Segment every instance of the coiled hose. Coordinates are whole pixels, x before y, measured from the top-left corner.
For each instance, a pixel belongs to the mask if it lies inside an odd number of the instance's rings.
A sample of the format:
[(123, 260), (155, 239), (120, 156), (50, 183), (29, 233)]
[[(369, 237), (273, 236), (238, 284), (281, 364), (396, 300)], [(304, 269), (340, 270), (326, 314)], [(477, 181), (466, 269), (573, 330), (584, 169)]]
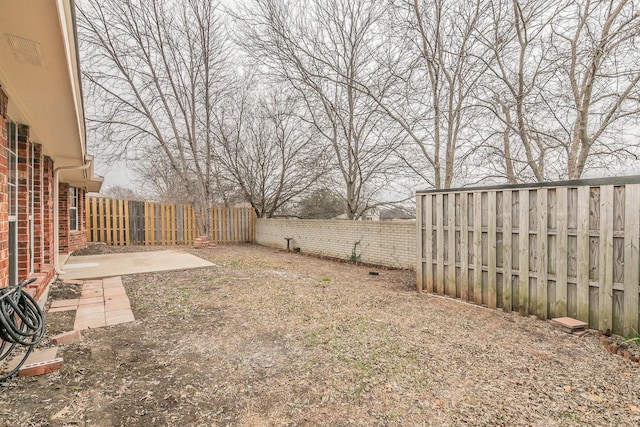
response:
[(21, 361), (8, 373), (0, 373), (0, 381), (4, 381), (16, 373), (33, 350), (34, 346), (40, 342), (44, 335), (44, 316), (36, 301), (27, 293), (22, 288), (36, 279), (32, 278), (26, 281), (21, 281), (16, 285), (0, 288), (0, 362), (4, 361), (19, 346), (28, 347)]

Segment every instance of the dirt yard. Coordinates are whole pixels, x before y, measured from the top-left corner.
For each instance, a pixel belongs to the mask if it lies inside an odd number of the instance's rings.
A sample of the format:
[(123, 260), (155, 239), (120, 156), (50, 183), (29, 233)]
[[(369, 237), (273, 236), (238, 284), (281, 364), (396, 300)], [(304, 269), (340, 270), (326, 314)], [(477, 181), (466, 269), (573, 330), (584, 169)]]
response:
[[(519, 426), (638, 425), (640, 421), (640, 368), (637, 364), (606, 351), (593, 333), (581, 339), (555, 330), (549, 323), (415, 292), (413, 272), (385, 270), (336, 262), (249, 245), (202, 250), (180, 248), (215, 263), (217, 267), (122, 277), (137, 320), (132, 323), (84, 331), (82, 343), (60, 347), (65, 367), (49, 375), (12, 379), (0, 385), (0, 425), (11, 426), (340, 426), (497, 425)], [(47, 336), (72, 329), (73, 316), (68, 313), (47, 314)], [(77, 287), (56, 283), (48, 300), (69, 298), (78, 292)], [(123, 250), (93, 246), (89, 252)]]

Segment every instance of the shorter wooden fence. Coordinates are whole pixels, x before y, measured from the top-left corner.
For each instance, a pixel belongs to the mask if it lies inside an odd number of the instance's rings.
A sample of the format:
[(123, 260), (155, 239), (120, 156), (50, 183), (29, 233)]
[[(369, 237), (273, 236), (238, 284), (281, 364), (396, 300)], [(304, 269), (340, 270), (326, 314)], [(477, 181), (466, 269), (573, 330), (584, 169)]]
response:
[[(87, 197), (85, 208), (87, 242), (101, 242), (111, 245), (162, 245), (193, 244), (197, 235), (194, 206), (188, 205), (120, 200), (92, 197)], [(253, 208), (230, 208), (214, 206), (210, 208), (209, 240), (215, 243), (228, 243), (251, 242), (255, 240), (255, 220)]]
[(628, 336), (639, 335), (640, 248), (640, 176), (623, 179), (588, 180), (526, 186), (515, 186), (426, 192), (417, 194), (418, 250), (417, 279), (418, 290), (442, 294), (495, 308), (518, 311), (524, 315), (535, 315), (542, 319), (569, 316), (589, 323), (590, 327)]

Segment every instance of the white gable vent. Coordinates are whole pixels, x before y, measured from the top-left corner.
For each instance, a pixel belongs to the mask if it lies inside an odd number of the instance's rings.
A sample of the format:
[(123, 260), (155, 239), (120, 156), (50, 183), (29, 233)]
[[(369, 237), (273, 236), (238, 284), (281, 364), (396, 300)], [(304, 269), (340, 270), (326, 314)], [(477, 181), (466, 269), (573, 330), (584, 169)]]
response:
[(9, 44), (18, 62), (25, 63), (40, 67), (45, 68), (44, 61), (39, 43), (17, 36), (9, 34), (5, 34)]

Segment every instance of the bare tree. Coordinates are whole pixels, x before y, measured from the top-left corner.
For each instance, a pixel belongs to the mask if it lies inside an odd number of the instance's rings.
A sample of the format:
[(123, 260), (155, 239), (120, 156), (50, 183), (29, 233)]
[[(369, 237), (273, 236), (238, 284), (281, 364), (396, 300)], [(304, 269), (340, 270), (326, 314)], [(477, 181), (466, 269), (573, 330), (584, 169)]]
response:
[(85, 80), (97, 106), (92, 122), (101, 129), (116, 154), (131, 152), (143, 162), (149, 152), (162, 153), (163, 167), (169, 167), (173, 176), (179, 179), (183, 194), (189, 194), (197, 209), (196, 217), (199, 234), (208, 233), (208, 204), (212, 201), (215, 170), (211, 161), (215, 142), (213, 113), (229, 84), (227, 61), (227, 43), (215, 3), (207, 0), (186, 0), (182, 2), (130, 0), (82, 0), (78, 6), (79, 34), (85, 61)]
[(606, 163), (638, 155), (637, 147), (621, 136), (620, 125), (639, 114), (638, 93), (640, 70), (636, 46), (640, 29), (640, 16), (632, 1), (608, 1), (492, 0), (493, 31), (480, 36), (493, 55), (486, 59), (491, 73), (485, 83), (484, 105), (492, 111), (502, 125), (501, 133), (497, 132), (495, 148), (501, 144), (507, 179), (511, 182), (527, 180), (530, 174), (537, 181), (562, 178), (576, 179), (582, 175), (587, 165), (596, 166), (598, 162)]
[(318, 188), (300, 200), (297, 207), (297, 213), (299, 217), (307, 219), (332, 219), (340, 216), (344, 214), (345, 209), (343, 198), (337, 195), (327, 188)]
[(300, 105), (284, 92), (268, 93), (264, 90), (245, 90), (238, 92), (232, 103), (217, 115), (217, 123), (220, 137), (219, 152), (217, 158), (223, 171), (222, 177), (237, 188), (243, 200), (250, 203), (259, 218), (269, 218), (314, 186), (326, 172), (327, 157), (324, 148), (317, 143), (318, 134), (313, 127), (303, 121), (295, 114)]
[(488, 75), (481, 86), (484, 92), (479, 93), (480, 100), (497, 118), (500, 125), (495, 134), (497, 140), (496, 145), (501, 148), (495, 151), (502, 156), (507, 182), (528, 181), (531, 173), (536, 181), (545, 181), (545, 167), (549, 151), (560, 144), (562, 136), (549, 131), (545, 114), (548, 109), (542, 94), (557, 69), (557, 55), (550, 29), (558, 14), (567, 6), (566, 2), (553, 0), (491, 0), (490, 5), (491, 18), (494, 24), (489, 31), (478, 33), (479, 38), (492, 53), (484, 58), (488, 66)]
[[(562, 103), (566, 98), (550, 97), (550, 101), (560, 106), (558, 118), (564, 113), (571, 117), (566, 128), (570, 137), (566, 146), (568, 175), (570, 179), (580, 178), (591, 157), (603, 157), (610, 160), (618, 155), (633, 154), (638, 156), (637, 142), (633, 142), (632, 153), (617, 135), (612, 137), (606, 133), (611, 130), (620, 131), (615, 126), (631, 117), (637, 117), (640, 112), (640, 57), (637, 52), (640, 39), (640, 8), (635, 1), (588, 0), (582, 1), (574, 0), (569, 11), (571, 15), (560, 21), (554, 30), (558, 37), (564, 40), (569, 56), (565, 58), (560, 84), (569, 89), (571, 104)], [(574, 31), (566, 34), (567, 22), (573, 24)]]
[(135, 191), (129, 188), (122, 186), (118, 185), (114, 185), (109, 187), (103, 191), (100, 191), (102, 195), (109, 198), (123, 200), (144, 200), (144, 197), (139, 194)]
[(486, 24), (484, 17), (484, 1), (407, 0), (399, 3), (390, 10), (392, 19), (385, 21), (388, 27), (385, 48), (376, 50), (376, 58), (386, 72), (388, 89), (379, 95), (375, 94), (365, 81), (357, 81), (357, 87), (369, 95), (378, 107), (402, 129), (404, 144), (400, 153), (406, 166), (428, 183), (436, 188), (446, 188), (450, 187), (466, 158), (481, 142), (472, 131), (471, 124), (478, 111), (474, 104), (473, 91), (487, 67), (482, 58), (487, 49), (477, 40), (476, 32)]
[[(144, 189), (145, 193), (150, 195), (151, 199), (168, 203), (192, 204), (194, 199), (190, 191), (185, 191), (184, 183), (183, 179), (176, 170), (171, 167), (170, 160), (160, 151), (148, 151), (144, 157), (134, 162), (128, 162), (128, 165), (135, 174), (137, 184), (139, 188)], [(211, 203), (229, 205), (223, 201), (229, 197), (229, 193), (234, 189), (218, 185), (217, 181), (212, 186)], [(214, 179), (218, 179), (218, 175), (214, 174)]]
[(307, 106), (302, 117), (315, 127), (322, 139), (332, 149), (334, 165), (340, 175), (349, 219), (357, 219), (368, 209), (377, 203), (375, 197), (385, 186), (392, 168), (394, 135), (371, 99), (355, 88), (355, 81), (364, 82), (374, 94), (381, 94), (386, 88), (376, 83), (378, 72), (372, 59), (370, 49), (376, 42), (378, 24), (384, 15), (383, 3), (366, 0), (322, 0), (306, 4), (284, 0), (254, 0), (252, 8), (245, 9), (239, 20), (246, 42), (242, 45), (275, 76), (288, 83)]

